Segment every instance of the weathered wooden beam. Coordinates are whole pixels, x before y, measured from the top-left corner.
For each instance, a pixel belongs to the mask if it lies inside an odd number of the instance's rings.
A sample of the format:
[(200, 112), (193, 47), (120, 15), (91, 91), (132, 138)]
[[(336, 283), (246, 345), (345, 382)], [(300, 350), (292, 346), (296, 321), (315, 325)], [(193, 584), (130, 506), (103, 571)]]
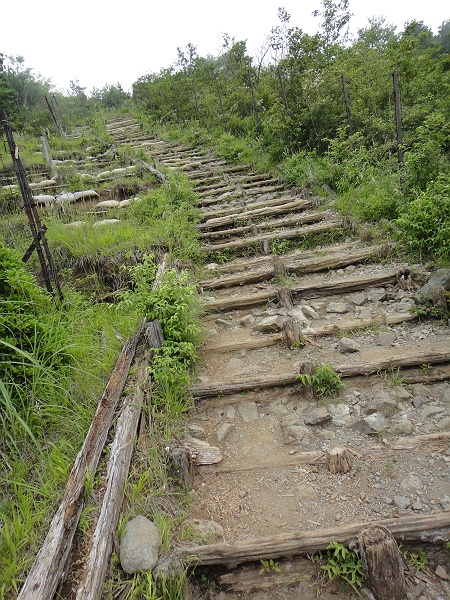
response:
[[(380, 325), (392, 325), (417, 319), (418, 315), (411, 313), (400, 313), (392, 315), (379, 315), (365, 319), (355, 319), (344, 322), (332, 324), (328, 324), (317, 327), (308, 327), (303, 330), (303, 334), (310, 337), (330, 335), (345, 331), (350, 331)], [(276, 333), (234, 342), (231, 342), (219, 345), (211, 345), (205, 346), (201, 349), (206, 352), (210, 351), (215, 352), (226, 352), (267, 347), (278, 343), (284, 339), (283, 333)]]
[[(308, 299), (338, 294), (348, 293), (376, 286), (394, 284), (396, 281), (396, 276), (391, 272), (364, 277), (354, 278), (350, 278), (328, 281), (324, 284), (324, 280), (314, 281), (307, 285), (290, 286), (293, 297)], [(277, 290), (274, 286), (256, 294), (222, 298), (215, 300), (204, 302), (204, 308), (206, 312), (210, 312), (239, 309), (262, 305), (266, 303), (277, 299)]]
[[(300, 271), (303, 274), (312, 273), (316, 273), (333, 269), (345, 268), (347, 266), (360, 263), (371, 258), (385, 254), (385, 250), (384, 246), (372, 246), (356, 252), (341, 254), (334, 254), (321, 257), (314, 256), (309, 259), (295, 258), (285, 259), (279, 256), (279, 261), (284, 265), (287, 273), (295, 273)], [(246, 270), (240, 273), (207, 280), (200, 281), (199, 284), (202, 288), (209, 290), (248, 284), (269, 279), (274, 276), (274, 265), (272, 264), (263, 269), (257, 270)], [(397, 271), (390, 271), (385, 273), (386, 277), (389, 278), (389, 283), (395, 283)]]
[(243, 208), (239, 209), (235, 207), (231, 209), (233, 213), (220, 216), (214, 216), (214, 213), (204, 214), (205, 222), (197, 225), (197, 228), (201, 230), (217, 228), (232, 224), (237, 220), (246, 219), (261, 216), (266, 216), (280, 214), (285, 214), (303, 209), (310, 208), (312, 205), (311, 201), (302, 199), (292, 201), (292, 199), (283, 202), (283, 198), (278, 198), (276, 206), (268, 206), (260, 208)]
[[(416, 347), (409, 351), (391, 350), (383, 348), (376, 353), (380, 356), (370, 361), (361, 359), (350, 364), (333, 365), (334, 370), (343, 377), (353, 377), (366, 375), (390, 368), (403, 368), (428, 364), (450, 363), (450, 347), (444, 343), (436, 343), (432, 351), (428, 348), (422, 349)], [(257, 390), (296, 384), (301, 384), (297, 373), (287, 373), (274, 376), (259, 377), (249, 380), (225, 384), (221, 383), (202, 386), (194, 386), (190, 389), (196, 397), (201, 398), (238, 393), (251, 390)], [(309, 363), (305, 367), (312, 367)]]
[[(316, 552), (325, 549), (329, 543), (337, 541), (348, 547), (355, 544), (357, 534), (371, 523), (358, 522), (329, 528), (299, 531), (291, 533), (231, 542), (223, 542), (201, 546), (191, 546), (178, 549), (177, 554), (184, 562), (195, 566), (204, 565), (219, 565), (234, 566), (239, 564), (273, 558), (286, 557)], [(373, 521), (377, 524), (386, 527), (398, 541), (417, 541), (435, 543), (441, 543), (447, 540), (450, 533), (450, 510), (441, 513), (425, 516), (417, 515)]]
[(77, 456), (66, 486), (63, 498), (59, 507), (51, 522), (48, 533), (23, 586), (17, 600), (51, 600), (63, 575), (66, 562), (83, 505), (83, 492), (87, 473), (95, 473), (116, 408), (124, 387), (144, 326), (143, 324), (137, 334), (128, 340), (123, 347), (101, 399), (82, 447)]

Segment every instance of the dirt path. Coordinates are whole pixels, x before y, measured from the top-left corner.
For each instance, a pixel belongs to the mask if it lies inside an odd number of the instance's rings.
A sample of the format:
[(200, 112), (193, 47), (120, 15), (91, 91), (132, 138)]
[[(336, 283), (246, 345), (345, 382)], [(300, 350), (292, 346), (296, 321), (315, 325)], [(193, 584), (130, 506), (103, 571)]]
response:
[[(422, 265), (411, 265), (399, 260), (388, 246), (362, 242), (327, 202), (285, 188), (270, 177), (243, 166), (231, 166), (209, 154), (138, 135), (130, 119), (109, 128), (119, 142), (146, 149), (160, 164), (185, 172), (195, 185), (203, 215), (202, 240), (210, 260), (200, 281), (206, 308), (204, 340), (194, 385), (198, 398), (187, 423), (192, 445), (219, 447), (223, 459), (218, 464), (197, 466), (189, 515), (198, 543), (250, 541), (285, 534), (397, 518), (407, 521), (442, 513), (450, 508), (450, 385), (448, 378), (450, 331), (447, 322), (415, 320), (410, 311), (420, 302), (420, 289), (430, 276)], [(259, 565), (203, 578), (210, 583), (214, 579), (215, 587), (202, 589), (203, 597), (220, 598), (329, 598), (352, 597), (349, 591), (342, 592), (317, 584), (317, 566), (305, 559), (291, 560), (275, 555), (284, 574), (291, 573), (296, 581), (289, 587), (280, 586), (279, 572), (259, 574)], [(311, 364), (363, 369), (359, 375), (345, 377), (343, 387), (335, 394), (318, 394), (298, 381), (223, 394), (213, 392), (220, 385), (260, 382), (275, 376), (311, 372)], [(447, 551), (430, 549), (427, 576), (411, 570), (408, 582), (411, 598), (450, 598), (449, 582), (434, 575), (439, 565), (450, 574)], [(352, 466), (348, 473), (332, 474), (327, 465), (328, 452), (336, 447), (349, 449)], [(300, 327), (300, 338), (291, 350), (285, 343), (283, 329), (290, 318)], [(281, 256), (289, 241), (297, 246)], [(410, 365), (379, 368), (384, 361), (389, 365)], [(427, 357), (421, 362), (414, 364), (414, 357)], [(200, 534), (199, 522), (209, 533)]]

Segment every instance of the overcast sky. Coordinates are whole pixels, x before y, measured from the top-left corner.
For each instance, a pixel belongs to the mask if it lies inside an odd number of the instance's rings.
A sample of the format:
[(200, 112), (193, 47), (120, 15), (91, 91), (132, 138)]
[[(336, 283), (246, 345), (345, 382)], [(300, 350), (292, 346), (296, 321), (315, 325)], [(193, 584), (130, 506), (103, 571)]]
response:
[[(312, 10), (321, 8), (320, 0), (305, 2), (290, 0), (165, 0), (152, 1), (132, 0), (118, 3), (110, 0), (78, 0), (70, 3), (53, 0), (23, 0), (19, 3), (4, 0), (1, 12), (0, 52), (9, 55), (23, 55), (26, 66), (50, 79), (61, 92), (68, 88), (70, 80), (77, 80), (88, 91), (119, 82), (127, 91), (138, 77), (171, 65), (177, 58), (176, 48), (193, 43), (201, 56), (219, 54), (223, 32), (238, 40), (247, 40), (248, 53), (255, 55), (272, 27), (278, 24), (277, 11), (280, 6), (285, 7), (291, 17), (290, 25), (298, 27), (311, 34), (317, 31), (320, 20), (311, 16)], [(436, 33), (440, 24), (450, 18), (450, 10), (443, 0), (379, 0), (373, 3), (366, 0), (350, 0), (350, 10), (354, 15), (350, 23), (350, 30), (356, 34), (357, 29), (366, 26), (370, 17), (385, 16), (387, 23), (397, 25), (397, 31), (402, 31), (405, 23), (414, 20), (422, 21)]]

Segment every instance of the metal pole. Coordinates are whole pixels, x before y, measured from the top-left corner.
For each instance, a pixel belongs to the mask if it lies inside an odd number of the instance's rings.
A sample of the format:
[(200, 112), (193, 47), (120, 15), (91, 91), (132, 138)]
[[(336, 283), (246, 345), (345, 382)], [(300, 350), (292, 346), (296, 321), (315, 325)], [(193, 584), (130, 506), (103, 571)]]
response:
[(349, 135), (353, 135), (353, 128), (351, 116), (350, 106), (347, 91), (346, 81), (344, 75), (342, 75), (341, 78), (344, 95), (344, 101), (346, 110), (347, 120), (349, 128)]
[(52, 277), (60, 299), (63, 298), (51, 256), (45, 236), (46, 227), (41, 224), (36, 204), (29, 186), (23, 166), (19, 157), (19, 148), (15, 143), (11, 129), (9, 125), (5, 111), (1, 110), (1, 118), (3, 127), (8, 144), (14, 168), (18, 181), (24, 203), (24, 208), (27, 215), (33, 239), (32, 243), (26, 252), (22, 260), (25, 262), (29, 259), (33, 251), (36, 250), (40, 263), (43, 277), (47, 291), (53, 295), (53, 290), (51, 280)]
[(400, 91), (398, 81), (398, 72), (393, 72), (394, 97), (395, 111), (396, 123), (397, 143), (398, 161), (399, 165), (403, 165), (404, 161), (402, 145), (403, 144), (402, 140), (401, 117), (400, 95)]

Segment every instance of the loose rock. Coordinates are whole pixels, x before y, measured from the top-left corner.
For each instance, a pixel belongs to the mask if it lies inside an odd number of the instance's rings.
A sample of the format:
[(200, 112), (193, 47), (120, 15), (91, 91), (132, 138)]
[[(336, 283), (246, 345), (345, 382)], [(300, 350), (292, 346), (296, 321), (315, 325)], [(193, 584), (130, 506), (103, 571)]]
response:
[(155, 524), (144, 516), (139, 515), (126, 523), (120, 545), (120, 561), (123, 569), (126, 573), (130, 574), (153, 569), (157, 562), (160, 545), (160, 537), (159, 532)]

